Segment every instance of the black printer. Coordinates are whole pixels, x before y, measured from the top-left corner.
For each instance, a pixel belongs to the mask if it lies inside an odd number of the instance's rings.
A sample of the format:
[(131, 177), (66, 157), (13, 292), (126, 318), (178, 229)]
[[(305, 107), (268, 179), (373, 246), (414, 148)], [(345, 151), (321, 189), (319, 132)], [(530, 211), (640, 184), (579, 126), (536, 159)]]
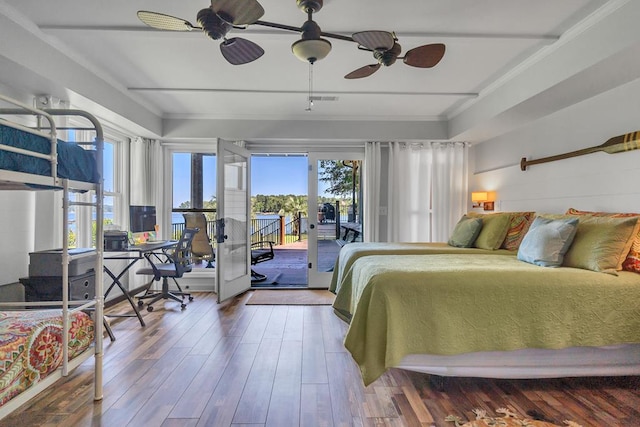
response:
[(128, 233), (125, 231), (110, 230), (104, 232), (104, 251), (121, 251), (125, 250), (128, 246)]

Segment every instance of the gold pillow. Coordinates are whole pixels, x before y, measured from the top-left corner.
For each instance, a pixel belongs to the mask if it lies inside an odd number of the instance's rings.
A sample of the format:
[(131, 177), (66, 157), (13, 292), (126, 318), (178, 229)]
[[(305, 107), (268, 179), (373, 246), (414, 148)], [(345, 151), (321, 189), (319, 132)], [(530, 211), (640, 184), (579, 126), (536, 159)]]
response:
[[(622, 270), (640, 273), (640, 235), (637, 234), (625, 259), (622, 266)], [(602, 212), (584, 211), (573, 208), (569, 208), (566, 213), (572, 215), (584, 215), (612, 217), (622, 218), (623, 217), (640, 217), (640, 214), (636, 213), (620, 213)]]
[(471, 217), (482, 219), (482, 228), (473, 245), (474, 247), (483, 249), (494, 250), (499, 249), (506, 236), (509, 227), (511, 214), (507, 212), (496, 213), (492, 214), (480, 214), (473, 212), (469, 212), (467, 215)]
[(637, 217), (622, 218), (608, 217), (580, 216), (578, 228), (572, 244), (565, 256), (563, 266), (586, 269), (613, 274), (622, 269), (622, 264), (626, 257), (638, 231), (640, 224)]

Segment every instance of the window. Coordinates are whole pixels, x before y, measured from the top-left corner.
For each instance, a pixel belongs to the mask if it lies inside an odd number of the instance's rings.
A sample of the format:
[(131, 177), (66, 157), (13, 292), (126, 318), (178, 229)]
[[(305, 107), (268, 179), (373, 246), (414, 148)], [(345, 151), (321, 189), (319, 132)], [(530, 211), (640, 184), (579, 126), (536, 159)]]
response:
[[(123, 224), (121, 211), (123, 200), (123, 192), (125, 177), (123, 171), (127, 170), (124, 166), (123, 145), (124, 137), (108, 129), (103, 129), (104, 133), (103, 170), (104, 192), (104, 225)], [(95, 225), (96, 211), (92, 208), (91, 217), (88, 216), (88, 210), (82, 207), (70, 206), (68, 219), (69, 225), (69, 247), (91, 247), (95, 245), (96, 223)], [(93, 135), (86, 135), (88, 132), (69, 132), (67, 137), (68, 141), (85, 141), (93, 138)], [(70, 193), (70, 201), (95, 201), (95, 194)]]
[(213, 223), (215, 219), (216, 199), (216, 156), (212, 153), (198, 153), (172, 152), (173, 183), (172, 206), (172, 227), (174, 236), (179, 236), (184, 225), (183, 211), (189, 209), (203, 209), (209, 223), (209, 234), (213, 229)]

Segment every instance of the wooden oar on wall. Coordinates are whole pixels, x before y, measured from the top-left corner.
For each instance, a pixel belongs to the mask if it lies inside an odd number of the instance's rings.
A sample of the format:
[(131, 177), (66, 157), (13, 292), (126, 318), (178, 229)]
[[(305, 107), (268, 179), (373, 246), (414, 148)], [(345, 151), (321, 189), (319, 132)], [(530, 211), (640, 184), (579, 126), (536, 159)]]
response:
[(611, 154), (627, 151), (635, 150), (640, 148), (640, 131), (633, 132), (611, 138), (604, 143), (600, 145), (558, 155), (541, 158), (540, 159), (528, 160), (526, 158), (522, 158), (520, 164), (522, 171), (526, 171), (527, 166), (560, 160), (570, 158), (601, 151)]

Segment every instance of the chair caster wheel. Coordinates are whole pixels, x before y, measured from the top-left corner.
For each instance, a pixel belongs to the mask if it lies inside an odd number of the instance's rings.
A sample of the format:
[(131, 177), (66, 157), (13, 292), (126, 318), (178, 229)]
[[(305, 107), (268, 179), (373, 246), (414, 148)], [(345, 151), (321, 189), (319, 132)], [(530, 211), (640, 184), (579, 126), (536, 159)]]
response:
[(186, 304), (181, 304), (181, 308), (183, 311), (186, 307)]
[(153, 306), (147, 306), (147, 310), (148, 312), (152, 312), (153, 310)]
[(194, 297), (192, 296), (190, 296), (189, 299), (190, 302), (194, 300)]
[(142, 307), (144, 304), (144, 302), (140, 300), (137, 302), (138, 307)]

